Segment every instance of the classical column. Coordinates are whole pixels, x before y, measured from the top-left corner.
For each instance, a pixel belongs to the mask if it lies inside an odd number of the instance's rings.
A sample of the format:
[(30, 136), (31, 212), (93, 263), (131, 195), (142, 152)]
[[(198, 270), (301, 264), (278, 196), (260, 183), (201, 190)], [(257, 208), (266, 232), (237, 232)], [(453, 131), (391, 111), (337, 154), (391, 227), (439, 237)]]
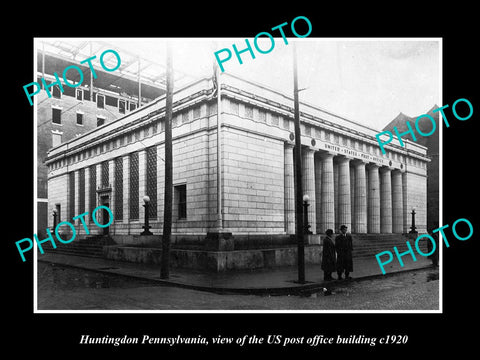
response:
[[(115, 175), (115, 162), (113, 159), (108, 161), (109, 182), (109, 184), (112, 190), (110, 194), (109, 195), (109, 204), (108, 206), (113, 213), (115, 213), (114, 208), (115, 210), (115, 194), (116, 190), (115, 185), (115, 179), (114, 181)], [(111, 229), (115, 228), (116, 227), (112, 226)]]
[(333, 167), (334, 185), (333, 184), (334, 192), (334, 226), (332, 229), (337, 233), (340, 225), (339, 222), (339, 212), (338, 199), (339, 191), (338, 193), (339, 181), (338, 183), (339, 178), (338, 174), (339, 174), (338, 170), (339, 166), (337, 161), (334, 161)]
[(350, 194), (351, 214), (351, 229), (348, 230), (352, 233), (356, 233), (358, 231), (355, 229), (354, 222), (354, 218), (355, 210), (354, 206), (355, 202), (355, 169), (351, 160), (350, 162)]
[(400, 170), (393, 170), (392, 173), (392, 220), (393, 224), (392, 229), (393, 233), (403, 233), (403, 187), (402, 174)]
[(409, 198), (409, 196), (408, 191), (410, 187), (410, 183), (408, 181), (407, 173), (403, 171), (402, 176), (402, 184), (403, 192), (402, 190), (403, 200), (403, 233), (406, 233), (410, 231), (409, 227), (411, 224), (411, 209), (408, 208)]
[(142, 225), (143, 223), (145, 207), (143, 207), (144, 203), (143, 198), (146, 194), (146, 148), (138, 151), (138, 161), (139, 177), (138, 181), (139, 187), (139, 195), (138, 199), (139, 205), (139, 221)]
[(130, 157), (129, 155), (125, 155), (124, 157), (123, 155), (123, 221), (124, 223), (128, 223), (130, 222), (129, 207), (129, 200), (130, 178)]
[[(100, 201), (99, 195), (97, 191), (97, 189), (102, 188), (102, 163), (98, 163), (96, 166), (96, 180), (95, 193), (96, 203), (95, 207), (102, 205)], [(94, 230), (95, 235), (96, 234), (102, 234), (103, 231), (104, 230), (95, 226), (95, 227), (92, 228), (97, 230), (96, 231)], [(90, 214), (91, 217), (94, 215)], [(93, 222), (93, 218), (92, 217), (92, 222)]]
[[(90, 185), (90, 180), (91, 172), (90, 174), (91, 169), (88, 165), (85, 169), (85, 211), (86, 211), (90, 212), (92, 208), (90, 202), (90, 190), (91, 192)], [(83, 218), (85, 219), (84, 220), (87, 225), (90, 224), (91, 218), (91, 216), (87, 216)]]
[(382, 167), (380, 170), (380, 179), (381, 177), (380, 186), (380, 223), (381, 233), (392, 233), (392, 197), (391, 176), (391, 172), (390, 168)]
[(302, 160), (303, 172), (302, 177), (304, 194), (307, 194), (310, 198), (309, 202), (308, 213), (308, 223), (310, 226), (310, 231), (315, 234), (316, 232), (316, 216), (315, 193), (315, 184), (314, 161), (314, 150), (308, 147), (302, 149)]
[(320, 232), (323, 233), (328, 229), (334, 230), (335, 222), (334, 195), (334, 182), (333, 159), (333, 154), (329, 153), (324, 153), (320, 155), (321, 159), (321, 177), (322, 181), (321, 192), (321, 227)]
[(285, 230), (287, 234), (295, 234), (295, 202), (294, 173), (293, 150), (293, 144), (285, 143), (284, 146), (284, 208)]
[(338, 222), (339, 226), (344, 225), (348, 226), (348, 231), (351, 231), (351, 205), (350, 182), (350, 162), (351, 158), (341, 156), (339, 159), (338, 178)]
[[(98, 163), (96, 166), (96, 185), (94, 190), (97, 192), (97, 188), (98, 189), (102, 187), (102, 163)], [(98, 193), (96, 193), (97, 203), (96, 206), (100, 205), (99, 202)]]
[[(74, 189), (75, 194), (74, 205), (74, 216), (76, 216), (80, 214), (79, 209), (79, 203), (80, 191), (83, 191), (80, 188), (79, 174), (79, 170), (74, 171), (75, 191)], [(80, 221), (81, 220), (77, 219), (74, 221), (74, 225), (80, 225)]]
[(315, 168), (315, 194), (316, 216), (316, 225), (317, 233), (320, 233), (321, 225), (321, 187), (322, 181), (321, 177), (322, 171), (321, 172), (322, 163), (321, 159), (318, 153), (314, 156)]
[(374, 164), (370, 164), (368, 168), (369, 175), (368, 188), (368, 209), (367, 207), (368, 218), (367, 227), (368, 233), (380, 233), (380, 192), (379, 173), (379, 169), (378, 165)]
[(367, 233), (367, 194), (366, 171), (366, 166), (365, 162), (359, 160), (354, 162), (355, 179), (354, 188), (355, 188), (354, 192), (355, 196), (354, 198), (353, 227), (357, 233)]
[[(158, 164), (157, 169), (157, 213), (159, 222), (159, 226), (163, 229), (164, 213), (164, 196), (165, 172), (165, 168), (163, 160)], [(165, 159), (165, 150), (164, 145), (158, 145), (157, 148), (157, 155), (158, 159)], [(208, 232), (207, 228), (212, 227), (210, 221), (204, 224), (205, 232)]]

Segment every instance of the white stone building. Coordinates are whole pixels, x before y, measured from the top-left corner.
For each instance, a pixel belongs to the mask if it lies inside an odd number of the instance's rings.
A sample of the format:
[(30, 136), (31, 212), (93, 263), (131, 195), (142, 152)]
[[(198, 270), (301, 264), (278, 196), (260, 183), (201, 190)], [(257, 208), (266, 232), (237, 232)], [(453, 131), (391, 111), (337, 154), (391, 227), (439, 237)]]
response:
[[(274, 244), (290, 238), (295, 231), (293, 98), (275, 90), (223, 73), (221, 95), (221, 214), (217, 214), (217, 104), (211, 79), (202, 79), (174, 92), (172, 121), (174, 206), (172, 231), (174, 243), (203, 244), (208, 233), (219, 231), (232, 233), (233, 244), (228, 249), (240, 249), (254, 244)], [(338, 229), (341, 224), (346, 224), (352, 233), (407, 233), (411, 225), (411, 212), (415, 208), (417, 232), (426, 232), (426, 172), (427, 166), (426, 147), (405, 140), (405, 147), (401, 147), (396, 139), (386, 147), (387, 155), (382, 155), (375, 136), (379, 131), (341, 117), (313, 105), (300, 103), (303, 179), (303, 190), (310, 196), (309, 221), (313, 234), (323, 234), (327, 228)], [(150, 224), (154, 235), (162, 235), (164, 178), (164, 131), (165, 97), (163, 96), (137, 110), (51, 149), (47, 155), (49, 209), (56, 208), (60, 215), (59, 221), (71, 221), (72, 217), (93, 209), (99, 205), (108, 205), (114, 214), (114, 222), (107, 231), (119, 244), (136, 242), (134, 236), (140, 234), (144, 220), (143, 195), (151, 198)], [(75, 221), (79, 233), (85, 233), (79, 219)], [(92, 232), (104, 231), (91, 225)], [(53, 218), (49, 217), (49, 227), (53, 227)]]

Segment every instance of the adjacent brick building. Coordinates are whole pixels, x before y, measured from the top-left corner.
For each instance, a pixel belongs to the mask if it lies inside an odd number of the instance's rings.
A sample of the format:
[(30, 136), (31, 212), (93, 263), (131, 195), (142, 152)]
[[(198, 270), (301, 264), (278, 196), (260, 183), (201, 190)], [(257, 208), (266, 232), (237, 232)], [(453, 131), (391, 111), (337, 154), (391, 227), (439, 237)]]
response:
[[(63, 85), (63, 93), (57, 85), (50, 88), (51, 97), (43, 90), (35, 96), (37, 128), (37, 235), (44, 236), (47, 225), (47, 218), (51, 216), (53, 208), (48, 206), (47, 193), (47, 168), (45, 160), (49, 149), (76, 137), (133, 111), (142, 105), (165, 93), (163, 84), (154, 84), (145, 77), (134, 77), (126, 72), (107, 73), (99, 65), (95, 64), (96, 79), (91, 79), (91, 72), (87, 64), (80, 65), (80, 61), (110, 47), (110, 45), (93, 41), (56, 41), (38, 41), (36, 54), (37, 82), (42, 85), (42, 77), (47, 85), (55, 81), (54, 72), (61, 77), (64, 69), (69, 66), (74, 65), (82, 69), (84, 76), (82, 84), (75, 88)], [(67, 72), (68, 80), (72, 83), (78, 83), (78, 72)], [(123, 57), (122, 69), (129, 65), (127, 56), (120, 50)], [(79, 53), (84, 51), (89, 54), (82, 57)]]

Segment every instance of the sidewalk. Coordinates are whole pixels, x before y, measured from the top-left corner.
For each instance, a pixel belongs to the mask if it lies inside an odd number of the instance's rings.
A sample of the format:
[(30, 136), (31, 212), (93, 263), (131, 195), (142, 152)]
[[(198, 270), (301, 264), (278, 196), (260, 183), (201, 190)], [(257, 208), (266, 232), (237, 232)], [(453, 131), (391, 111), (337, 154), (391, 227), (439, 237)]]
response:
[[(198, 290), (222, 293), (253, 294), (284, 294), (317, 289), (331, 286), (339, 281), (323, 282), (323, 272), (319, 265), (305, 265), (305, 272), (306, 284), (297, 283), (298, 275), (296, 266), (276, 268), (260, 269), (245, 271), (234, 271), (223, 273), (204, 272), (186, 269), (170, 269), (170, 278), (166, 280), (160, 278), (160, 265), (141, 264), (109, 260), (100, 258), (93, 258), (60, 254), (52, 252), (37, 255), (38, 262), (50, 263), (109, 274), (129, 277), (156, 282), (160, 285), (175, 286)], [(415, 262), (409, 257), (402, 258), (405, 264), (401, 268), (396, 258), (384, 268), (387, 274), (383, 276), (375, 256), (364, 258), (354, 258), (354, 270), (351, 274), (353, 281), (374, 277), (381, 278), (397, 272), (406, 271), (431, 267), (431, 261), (427, 258), (421, 257)]]

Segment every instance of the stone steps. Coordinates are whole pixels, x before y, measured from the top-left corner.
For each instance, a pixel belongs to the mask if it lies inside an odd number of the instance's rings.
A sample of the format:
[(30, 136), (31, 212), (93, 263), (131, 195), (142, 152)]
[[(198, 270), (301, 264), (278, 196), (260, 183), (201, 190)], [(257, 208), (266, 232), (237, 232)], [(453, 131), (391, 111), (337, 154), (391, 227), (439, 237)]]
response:
[(58, 247), (53, 248), (50, 241), (41, 245), (46, 252), (55, 252), (61, 254), (80, 256), (100, 258), (104, 257), (103, 256), (103, 247), (107, 245), (114, 245), (115, 243), (113, 239), (107, 236), (101, 235), (93, 235), (87, 237), (83, 239), (74, 239), (71, 243), (65, 244), (58, 241), (55, 242)]
[[(401, 234), (353, 234), (353, 256), (358, 258), (361, 257), (367, 257), (374, 256), (379, 253), (385, 251), (395, 252), (393, 249), (395, 245), (400, 253), (408, 250), (407, 242), (408, 240), (415, 253), (415, 239), (410, 239), (406, 236)], [(427, 253), (427, 241), (419, 241), (419, 248), (425, 253)]]

